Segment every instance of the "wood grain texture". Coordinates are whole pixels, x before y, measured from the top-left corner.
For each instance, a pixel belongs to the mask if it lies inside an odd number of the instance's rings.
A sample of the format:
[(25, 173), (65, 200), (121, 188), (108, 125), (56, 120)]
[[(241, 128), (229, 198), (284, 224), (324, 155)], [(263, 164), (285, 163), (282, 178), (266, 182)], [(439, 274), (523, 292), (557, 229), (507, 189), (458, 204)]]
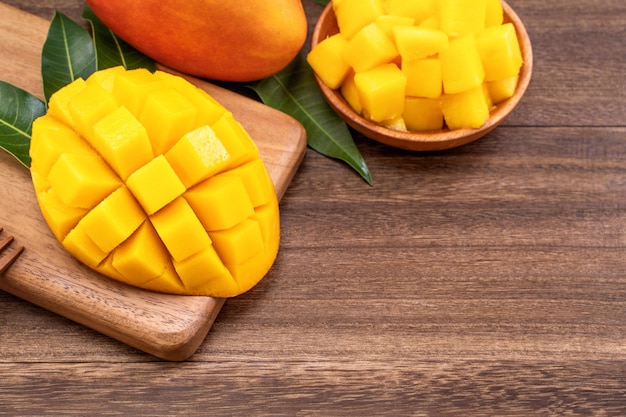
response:
[[(626, 3), (621, 0), (590, 2), (586, 0), (508, 0), (530, 32), (535, 59), (533, 79), (522, 102), (503, 124), (478, 142), (445, 152), (415, 153), (389, 148), (355, 134), (357, 144), (372, 171), (374, 186), (369, 186), (349, 168), (309, 150), (281, 201), (282, 241), (278, 259), (268, 277), (246, 294), (226, 301), (204, 342), (188, 361), (167, 363), (4, 292), (0, 292), (0, 415), (64, 415), (385, 416), (626, 416), (626, 121), (623, 42), (626, 25)], [(83, 7), (78, 0), (9, 0), (30, 12), (58, 7), (71, 13)], [(306, 0), (302, 1), (312, 22), (323, 7)]]
[[(139, 290), (106, 278), (79, 264), (56, 242), (40, 214), (29, 173), (10, 156), (3, 151), (0, 155), (0, 195), (2, 199), (0, 221), (28, 250), (0, 280), (0, 288), (20, 297), (156, 356), (171, 360), (183, 360), (192, 355), (203, 340), (224, 302), (222, 298), (174, 296)], [(208, 92), (235, 115), (254, 139), (280, 198), (283, 194), (303, 158), (307, 135), (299, 123), (285, 115), (250, 99), (192, 77), (186, 78)], [(49, 21), (0, 3), (0, 32), (7, 47), (0, 50), (0, 73), (6, 74), (6, 80), (42, 98), (40, 70), (40, 56)]]

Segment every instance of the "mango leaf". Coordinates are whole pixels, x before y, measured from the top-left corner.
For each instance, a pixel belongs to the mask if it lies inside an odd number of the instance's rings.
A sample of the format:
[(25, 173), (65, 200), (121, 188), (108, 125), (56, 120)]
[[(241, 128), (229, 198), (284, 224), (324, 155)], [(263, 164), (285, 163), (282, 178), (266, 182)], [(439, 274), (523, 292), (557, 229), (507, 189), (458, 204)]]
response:
[(32, 125), (33, 121), (38, 117), (46, 113), (46, 105), (35, 96), (11, 84), (0, 80), (0, 147), (6, 150), (27, 167), (30, 167), (31, 160), (29, 154), (30, 141)]
[(356, 146), (346, 124), (327, 103), (315, 80), (313, 71), (307, 62), (303, 51), (280, 73), (249, 85), (259, 96), (264, 103), (293, 117), (303, 125), (307, 133), (308, 146), (326, 156), (344, 161), (359, 173), (368, 183), (372, 185), (372, 177), (367, 166)]
[(88, 31), (61, 13), (56, 12), (51, 22), (46, 40), (43, 46), (42, 55), (42, 74), (45, 99), (47, 103), (53, 93), (78, 78), (86, 78), (96, 70), (96, 59), (93, 42)]
[(96, 53), (97, 70), (118, 66), (122, 66), (128, 69), (145, 68), (153, 72), (156, 68), (155, 62), (135, 49), (127, 43), (115, 35), (109, 28), (105, 26), (93, 12), (89, 6), (85, 2), (82, 15), (90, 24), (92, 31), (93, 41)]
[(327, 5), (330, 1), (331, 0), (311, 0), (315, 3), (321, 4), (323, 5)]

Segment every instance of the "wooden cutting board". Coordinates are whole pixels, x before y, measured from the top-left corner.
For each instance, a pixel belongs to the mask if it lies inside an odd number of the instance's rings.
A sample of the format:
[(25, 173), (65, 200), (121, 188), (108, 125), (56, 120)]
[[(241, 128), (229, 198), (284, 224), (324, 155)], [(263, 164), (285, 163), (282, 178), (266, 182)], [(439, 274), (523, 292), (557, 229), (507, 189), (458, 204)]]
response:
[[(176, 361), (185, 359), (192, 355), (205, 338), (225, 300), (208, 297), (167, 295), (137, 289), (99, 275), (76, 261), (63, 249), (50, 232), (39, 211), (28, 170), (5, 152), (0, 150), (0, 226), (4, 227), (3, 235), (14, 235), (17, 242), (13, 245), (25, 245), (26, 251), (0, 279), (1, 289), (148, 353), (163, 359)], [(249, 132), (259, 148), (261, 156), (281, 198), (302, 160), (306, 147), (306, 134), (302, 126), (294, 119), (258, 102), (208, 83), (189, 77), (187, 78), (211, 94), (233, 113)], [(40, 55), (50, 22), (0, 2), (0, 78), (43, 98), (40, 70)]]

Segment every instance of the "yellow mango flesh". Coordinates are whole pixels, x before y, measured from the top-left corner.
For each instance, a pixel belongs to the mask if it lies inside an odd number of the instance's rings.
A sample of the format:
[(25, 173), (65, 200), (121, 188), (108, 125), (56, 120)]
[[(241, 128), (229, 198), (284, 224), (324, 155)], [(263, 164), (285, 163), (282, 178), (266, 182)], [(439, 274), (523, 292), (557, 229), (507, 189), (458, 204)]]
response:
[[(356, 113), (383, 126), (398, 130), (421, 131), (480, 127), (487, 119), (494, 106), (514, 94), (524, 61), (513, 23), (503, 23), (503, 9), (501, 0), (386, 0), (361, 2), (357, 0), (334, 0), (333, 6), (340, 31), (337, 36), (343, 36), (344, 43), (335, 42), (332, 54), (326, 53), (322, 64), (311, 65), (321, 81), (330, 88), (339, 90), (346, 101)], [(404, 98), (400, 100), (388, 77), (379, 74), (392, 72), (392, 65), (402, 70), (405, 81)], [(320, 61), (316, 55), (321, 55), (327, 39), (315, 46), (309, 54), (310, 62)], [(416, 116), (417, 110), (425, 112), (423, 117)], [(446, 108), (447, 118), (440, 113)]]
[(80, 261), (102, 274), (133, 286), (166, 293), (231, 297), (246, 291), (263, 278), (272, 265), (278, 251), (280, 234), (278, 204), (273, 184), (258, 153), (257, 147), (233, 115), (207, 94), (181, 78), (161, 72), (151, 73), (146, 70), (127, 70), (117, 67), (95, 73), (85, 81), (80, 78), (51, 96), (48, 113), (34, 121), (30, 148), (32, 180), (43, 216), (57, 240)]

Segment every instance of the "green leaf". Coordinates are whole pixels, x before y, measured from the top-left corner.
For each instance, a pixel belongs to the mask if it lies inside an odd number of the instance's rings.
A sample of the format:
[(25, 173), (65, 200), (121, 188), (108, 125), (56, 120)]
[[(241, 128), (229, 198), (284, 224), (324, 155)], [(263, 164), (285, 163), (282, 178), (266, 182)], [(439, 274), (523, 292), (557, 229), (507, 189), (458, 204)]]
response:
[(311, 0), (315, 3), (321, 4), (323, 5), (327, 5), (330, 1), (331, 0)]
[(249, 86), (256, 92), (264, 103), (293, 117), (303, 125), (307, 133), (308, 145), (313, 149), (326, 156), (344, 161), (354, 169), (371, 185), (372, 179), (368, 167), (357, 148), (346, 124), (327, 103), (315, 80), (313, 71), (306, 61), (305, 55), (302, 51), (284, 70), (277, 74), (254, 83)]
[(93, 42), (89, 32), (61, 13), (57, 11), (50, 25), (47, 37), (42, 50), (42, 74), (45, 99), (47, 103), (53, 93), (78, 78), (86, 78), (96, 70), (96, 60)]
[(3, 148), (19, 160), (25, 167), (30, 167), (31, 160), (29, 154), (31, 131), (33, 122), (36, 118), (45, 114), (46, 110), (45, 104), (35, 96), (11, 84), (0, 80), (0, 148)]
[(127, 69), (145, 68), (153, 72), (156, 68), (155, 62), (135, 49), (127, 43), (115, 35), (109, 28), (104, 25), (87, 4), (85, 3), (82, 16), (90, 23), (92, 29), (93, 41), (95, 47), (97, 64), (97, 69), (100, 70), (121, 65)]

